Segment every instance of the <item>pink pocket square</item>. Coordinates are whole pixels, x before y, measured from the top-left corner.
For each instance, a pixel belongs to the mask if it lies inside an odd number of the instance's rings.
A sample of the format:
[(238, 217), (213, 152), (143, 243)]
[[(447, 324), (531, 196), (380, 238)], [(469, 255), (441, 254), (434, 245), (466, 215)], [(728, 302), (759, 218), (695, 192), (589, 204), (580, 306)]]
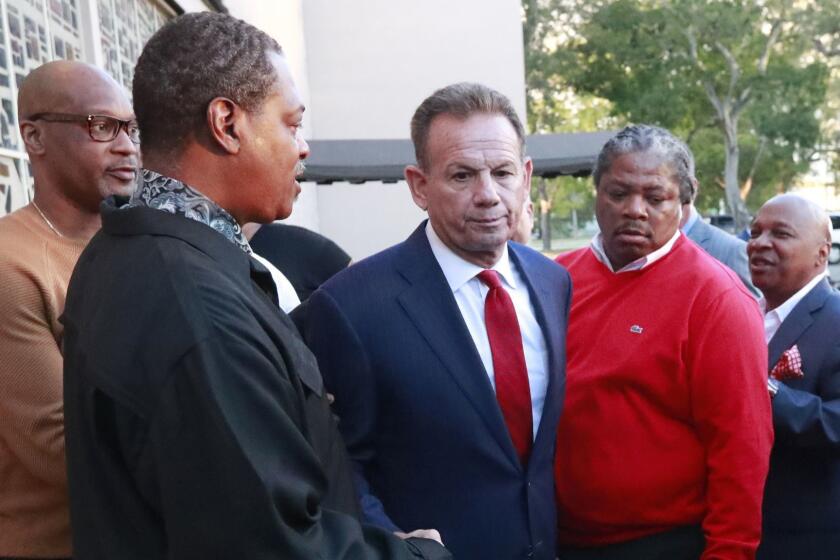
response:
[(777, 364), (773, 368), (770, 373), (771, 377), (779, 381), (799, 379), (805, 376), (802, 370), (802, 360), (797, 344), (783, 352), (783, 353)]

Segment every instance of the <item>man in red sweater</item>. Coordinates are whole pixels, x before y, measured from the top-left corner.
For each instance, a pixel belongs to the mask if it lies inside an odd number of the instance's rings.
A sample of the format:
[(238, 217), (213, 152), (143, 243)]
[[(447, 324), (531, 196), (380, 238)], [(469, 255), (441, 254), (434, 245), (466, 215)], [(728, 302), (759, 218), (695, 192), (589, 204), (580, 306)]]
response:
[(558, 257), (572, 275), (574, 290), (568, 338), (567, 398), (557, 440), (556, 477), (561, 558), (568, 559), (753, 559), (761, 533), (761, 501), (773, 437), (767, 388), (767, 358), (762, 319), (756, 303), (735, 274), (682, 235), (679, 230), (681, 204), (690, 200), (696, 186), (693, 157), (686, 145), (662, 128), (640, 125), (624, 128), (602, 148), (593, 174), (596, 187), (596, 213), (601, 232), (588, 247)]

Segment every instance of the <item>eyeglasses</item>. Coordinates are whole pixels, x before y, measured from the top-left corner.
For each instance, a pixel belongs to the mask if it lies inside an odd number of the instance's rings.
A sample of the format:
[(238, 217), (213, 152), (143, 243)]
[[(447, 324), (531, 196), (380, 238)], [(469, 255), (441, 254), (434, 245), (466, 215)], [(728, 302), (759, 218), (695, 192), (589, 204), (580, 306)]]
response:
[(140, 144), (140, 130), (136, 120), (123, 120), (104, 115), (82, 115), (44, 112), (35, 114), (26, 119), (31, 121), (42, 120), (48, 122), (74, 122), (87, 123), (88, 132), (91, 139), (98, 142), (110, 142), (117, 137), (121, 129), (124, 129), (130, 140), (135, 144)]

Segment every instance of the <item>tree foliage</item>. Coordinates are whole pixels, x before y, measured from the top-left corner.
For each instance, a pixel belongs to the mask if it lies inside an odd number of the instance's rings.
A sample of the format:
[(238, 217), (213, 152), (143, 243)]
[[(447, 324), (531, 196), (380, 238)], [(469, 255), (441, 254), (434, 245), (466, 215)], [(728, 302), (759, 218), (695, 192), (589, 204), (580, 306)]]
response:
[(840, 11), (836, 0), (814, 0), (809, 3), (808, 15), (801, 20), (804, 31), (804, 35), (812, 40), (814, 47), (822, 59), (829, 65), (831, 72), (825, 106), (821, 112), (823, 139), (820, 149), (821, 157), (834, 172), (835, 191), (840, 185)]
[[(562, 67), (569, 62), (563, 58), (567, 51), (557, 48), (572, 38), (568, 31), (575, 28), (587, 6), (575, 0), (523, 0), (523, 32), (525, 45), (527, 112), (529, 130), (534, 133), (594, 131), (617, 128), (622, 121), (612, 113), (612, 105), (608, 100), (589, 94), (575, 92), (562, 75)], [(574, 215), (580, 225), (593, 217), (594, 191), (589, 178), (557, 177), (549, 179), (535, 178), (536, 187), (532, 195), (545, 251), (550, 249), (552, 229), (561, 229), (551, 222), (551, 216), (567, 219)]]
[(807, 12), (803, 11), (799, 22), (803, 29), (804, 36), (809, 38), (813, 41), (815, 49), (826, 58), (840, 58), (840, 13), (836, 0), (811, 0), (804, 5)]
[[(664, 126), (687, 140), (697, 156), (701, 195), (698, 203), (703, 209), (718, 208), (721, 198), (742, 222), (747, 218), (743, 199), (753, 209), (773, 192), (787, 188), (792, 180), (810, 166), (821, 140), (819, 111), (825, 100), (829, 72), (824, 58), (818, 56), (815, 38), (822, 40), (827, 51), (840, 42), (833, 42), (832, 23), (836, 18), (827, 0), (793, 3), (777, 0), (529, 0), (525, 10), (527, 86), (529, 90), (529, 123), (533, 130), (554, 129), (567, 117), (555, 92), (569, 88), (584, 99), (607, 99), (610, 114), (616, 121), (645, 122)], [(559, 14), (563, 17), (547, 22), (529, 22), (529, 18), (552, 18)], [(813, 7), (825, 3), (817, 19)], [(556, 29), (557, 24), (568, 27), (562, 33)], [(819, 25), (820, 35), (812, 34)]]

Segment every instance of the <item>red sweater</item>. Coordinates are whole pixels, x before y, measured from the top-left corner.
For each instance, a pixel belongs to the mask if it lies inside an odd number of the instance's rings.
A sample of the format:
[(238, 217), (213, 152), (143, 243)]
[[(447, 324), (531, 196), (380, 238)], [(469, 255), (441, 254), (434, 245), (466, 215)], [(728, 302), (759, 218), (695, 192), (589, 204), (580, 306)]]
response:
[(667, 255), (642, 270), (614, 274), (588, 248), (561, 255), (557, 260), (571, 272), (574, 290), (568, 335), (567, 394), (558, 434), (556, 474), (560, 542), (574, 546), (597, 546), (627, 541), (685, 525), (702, 524), (707, 541), (703, 559), (752, 559), (760, 539), (762, 495), (773, 437), (770, 403), (766, 387), (767, 355), (761, 314), (757, 305), (734, 274), (682, 236)]

